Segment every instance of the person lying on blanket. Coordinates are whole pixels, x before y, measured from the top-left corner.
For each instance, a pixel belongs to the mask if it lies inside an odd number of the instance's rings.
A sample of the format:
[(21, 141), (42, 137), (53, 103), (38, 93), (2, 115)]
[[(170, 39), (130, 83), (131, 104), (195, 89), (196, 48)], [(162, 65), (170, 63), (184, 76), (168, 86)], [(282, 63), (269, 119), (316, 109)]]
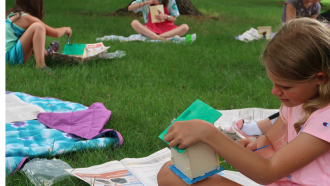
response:
[(284, 5), (282, 16), (282, 26), (287, 22), (292, 19), (298, 18), (301, 17), (308, 17), (316, 19), (317, 18), (319, 13), (320, 13), (321, 6), (319, 2), (321, 1), (319, 0), (286, 0), (285, 4)]
[[(146, 36), (151, 39), (158, 40), (164, 40), (167, 38), (173, 37), (177, 35), (180, 36), (184, 35), (189, 29), (188, 24), (183, 24), (179, 26), (174, 25), (176, 18), (180, 15), (176, 4), (175, 0), (135, 0), (128, 8), (129, 11), (133, 11), (136, 13), (142, 11), (144, 19), (145, 24), (143, 25), (137, 20), (133, 20), (131, 24), (133, 29), (138, 33)], [(163, 3), (164, 9), (164, 13), (157, 11), (161, 14), (156, 15), (155, 17), (159, 23), (152, 23), (149, 9), (150, 5), (158, 5)]]

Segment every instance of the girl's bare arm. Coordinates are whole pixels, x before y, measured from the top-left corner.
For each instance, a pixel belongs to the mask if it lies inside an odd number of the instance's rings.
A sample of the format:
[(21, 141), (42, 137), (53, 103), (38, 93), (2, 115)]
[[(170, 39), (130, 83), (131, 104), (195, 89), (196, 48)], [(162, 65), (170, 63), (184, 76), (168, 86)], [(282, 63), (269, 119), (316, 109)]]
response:
[(286, 3), (286, 22), (287, 22), (292, 19), (295, 19), (296, 17), (296, 9), (292, 4), (288, 3)]
[[(330, 150), (330, 144), (311, 135), (304, 133), (301, 134), (292, 141), (281, 148), (280, 141), (282, 137), (278, 132), (283, 130), (282, 127), (283, 122), (282, 119), (278, 118), (271, 129), (267, 133), (264, 137), (258, 139), (258, 147), (268, 144), (272, 146), (255, 152), (243, 147), (225, 135), (218, 129), (211, 124), (200, 120), (194, 120), (183, 122), (177, 122), (173, 124), (166, 135), (165, 140), (170, 142), (171, 147), (175, 146), (179, 144), (179, 148), (184, 148), (198, 142), (202, 142), (209, 145), (212, 148), (231, 165), (240, 172), (260, 184), (269, 184), (274, 182), (305, 166), (326, 152)], [(272, 154), (270, 158), (264, 158), (264, 154)], [(279, 147), (280, 149), (276, 151)]]
[(316, 19), (317, 19), (318, 15), (312, 15), (311, 18)]
[(70, 27), (66, 27), (54, 28), (47, 25), (37, 18), (28, 14), (29, 15), (26, 15), (17, 20), (17, 21), (24, 22), (23, 26), (22, 28), (26, 27), (27, 28), (32, 24), (36, 22), (42, 23), (45, 28), (46, 30), (46, 35), (50, 36), (51, 37), (58, 38), (66, 34), (70, 37), (71, 37), (72, 31)]
[(128, 11), (132, 11), (136, 9), (140, 8), (148, 4), (159, 4), (158, 0), (148, 0), (148, 1), (137, 3), (132, 4), (128, 7)]

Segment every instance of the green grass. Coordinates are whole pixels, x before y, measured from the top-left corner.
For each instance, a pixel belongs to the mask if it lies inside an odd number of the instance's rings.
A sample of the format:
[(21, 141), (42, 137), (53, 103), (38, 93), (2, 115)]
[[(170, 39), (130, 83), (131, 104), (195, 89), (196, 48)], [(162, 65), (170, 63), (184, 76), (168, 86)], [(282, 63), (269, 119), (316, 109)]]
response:
[[(261, 53), (266, 41), (256, 41), (247, 43), (236, 40), (234, 37), (253, 27), (264, 26), (272, 26), (275, 32), (279, 28), (283, 5), (275, 1), (232, 0), (208, 0), (202, 1), (192, 0), (193, 4), (203, 13), (212, 17), (205, 16), (200, 18), (188, 16), (180, 16), (175, 24), (187, 23), (190, 28), (188, 34), (197, 33), (197, 39), (194, 43), (187, 45), (181, 45), (169, 43), (153, 43), (106, 41), (104, 45), (112, 47), (107, 51), (125, 50), (127, 55), (120, 59), (102, 59), (79, 65), (58, 62), (50, 60), (46, 61), (47, 65), (54, 69), (54, 74), (50, 76), (35, 69), (35, 64), (33, 56), (24, 66), (6, 66), (6, 90), (16, 92), (22, 92), (41, 97), (53, 97), (90, 106), (93, 102), (102, 102), (112, 113), (111, 118), (105, 127), (114, 129), (120, 132), (124, 138), (124, 143), (121, 148), (113, 150), (109, 148), (89, 150), (66, 154), (56, 157), (70, 164), (73, 168), (86, 167), (103, 163), (113, 160), (119, 160), (127, 157), (136, 158), (147, 156), (167, 146), (157, 137), (170, 123), (172, 119), (180, 115), (194, 100), (199, 99), (219, 110), (257, 107), (273, 109), (279, 108), (280, 102), (271, 93), (272, 84), (268, 79), (264, 68), (259, 59)], [(96, 38), (108, 35), (117, 35), (128, 36), (136, 32), (129, 26), (133, 18), (142, 21), (142, 17), (126, 16), (111, 17), (104, 14), (126, 6), (131, 1), (97, 0), (57, 0), (55, 1), (45, 1), (45, 23), (53, 27), (70, 26), (74, 32), (69, 43), (96, 43)], [(28, 178), (20, 172), (6, 179), (6, 185), (32, 185)], [(54, 185), (88, 185), (84, 181), (71, 177)], [(61, 43), (61, 52), (68, 37), (64, 36), (57, 39)], [(6, 9), (13, 6), (14, 1), (6, 0)], [(54, 38), (46, 37), (46, 45), (51, 42)], [(230, 165), (225, 165), (230, 169)]]

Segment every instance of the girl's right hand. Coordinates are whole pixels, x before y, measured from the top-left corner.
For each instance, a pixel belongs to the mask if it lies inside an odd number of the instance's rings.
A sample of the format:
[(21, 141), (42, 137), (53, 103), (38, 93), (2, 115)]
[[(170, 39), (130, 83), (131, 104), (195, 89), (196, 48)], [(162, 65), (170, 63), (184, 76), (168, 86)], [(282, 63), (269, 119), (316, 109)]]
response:
[(72, 34), (72, 31), (70, 27), (66, 27), (65, 35), (66, 33), (70, 39), (71, 36)]
[(159, 3), (159, 1), (157, 0), (149, 0), (148, 3), (149, 4), (154, 5), (152, 4), (158, 5)]
[(257, 142), (252, 140), (251, 138), (247, 138), (243, 139), (240, 139), (236, 141), (242, 146), (248, 149), (253, 150), (257, 149)]
[(166, 135), (164, 138), (165, 141), (168, 142), (170, 147), (174, 147), (178, 145), (178, 149), (183, 149), (188, 147), (193, 144), (200, 142), (205, 142), (205, 140), (209, 137), (213, 135), (217, 135), (218, 129), (212, 124), (206, 121), (202, 120), (194, 119), (195, 120), (183, 121), (177, 121), (174, 123), (172, 125), (168, 130)]

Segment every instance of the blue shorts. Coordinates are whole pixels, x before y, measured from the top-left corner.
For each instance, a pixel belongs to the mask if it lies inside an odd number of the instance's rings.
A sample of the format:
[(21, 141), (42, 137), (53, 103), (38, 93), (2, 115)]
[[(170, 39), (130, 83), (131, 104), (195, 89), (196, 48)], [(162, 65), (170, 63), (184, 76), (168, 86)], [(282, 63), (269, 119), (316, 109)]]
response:
[(20, 41), (18, 38), (18, 40), (14, 46), (6, 53), (6, 63), (12, 65), (19, 65), (23, 64), (24, 57), (23, 52), (22, 46)]

